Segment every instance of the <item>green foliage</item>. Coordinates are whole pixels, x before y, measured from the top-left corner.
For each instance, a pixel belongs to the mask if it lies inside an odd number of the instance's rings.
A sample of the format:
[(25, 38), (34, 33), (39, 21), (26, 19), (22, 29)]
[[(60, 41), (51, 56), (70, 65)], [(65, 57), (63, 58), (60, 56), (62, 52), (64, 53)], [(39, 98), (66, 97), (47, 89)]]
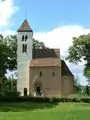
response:
[(69, 60), (69, 61), (74, 63), (77, 64), (77, 63), (82, 61), (82, 59), (86, 60), (86, 62), (88, 57), (89, 57), (90, 46), (89, 48), (90, 44), (90, 34), (86, 35), (82, 35), (77, 38), (75, 36), (73, 39), (73, 45), (69, 47), (71, 48), (67, 49), (69, 50), (69, 56), (65, 59)]
[(86, 86), (86, 93), (89, 97), (90, 93), (89, 86), (87, 84)]
[(6, 96), (9, 97), (14, 97), (14, 98), (18, 96), (20, 96), (20, 92), (14, 91), (5, 91), (4, 94), (5, 98)]
[(46, 48), (43, 42), (39, 42), (38, 40), (33, 39), (33, 49), (41, 49), (44, 48), (42, 49)]
[(7, 91), (8, 92), (16, 92), (17, 90), (16, 86), (17, 84), (17, 80), (16, 79), (12, 79), (8, 78), (8, 79), (5, 77), (4, 77), (1, 82), (0, 84), (1, 84), (0, 90), (0, 94), (3, 95), (5, 95)]
[(9, 92), (4, 96), (0, 96), (0, 102), (6, 102), (4, 103), (9, 102), (7, 103), (11, 102), (9, 103), (13, 102), (17, 103), (16, 102), (18, 103), (19, 102), (28, 102), (43, 103), (53, 103), (68, 102), (81, 102), (90, 103), (90, 97), (68, 97), (54, 98), (56, 97), (50, 98), (46, 97), (42, 98), (43, 97), (37, 97), (23, 96), (18, 96), (21, 94), (18, 92)]
[(74, 78), (74, 84), (75, 92), (77, 93), (81, 92), (81, 87), (79, 81), (80, 83), (79, 77), (77, 76), (75, 77)]
[(10, 68), (9, 67), (8, 62), (8, 58), (10, 55), (10, 51), (9, 47), (7, 47), (1, 40), (0, 42), (0, 78), (3, 77), (6, 72), (6, 69)]
[(2, 37), (0, 37), (0, 78), (4, 77), (5, 75), (6, 72), (7, 74), (7, 68), (8, 70), (12, 70), (16, 69), (16, 37), (10, 36), (8, 36), (4, 38)]
[(87, 77), (87, 81), (90, 86), (90, 62), (89, 64), (90, 61), (86, 61), (88, 62), (86, 63), (83, 71), (84, 76), (86, 76)]
[[(49, 98), (46, 98), (44, 97), (45, 98), (37, 97), (36, 99), (35, 97), (30, 97), (30, 96), (19, 96), (21, 94), (18, 92), (17, 93), (11, 92), (11, 93), (10, 92), (7, 93), (7, 95), (4, 96), (0, 96), (0, 102), (26, 102), (27, 101), (27, 102), (40, 102), (40, 103), (44, 103), (44, 102), (50, 102), (51, 100)], [(11, 94), (14, 93), (14, 95)], [(14, 96), (15, 95), (15, 96)]]
[(17, 80), (15, 79), (10, 79), (10, 78), (6, 80), (5, 83), (5, 87), (6, 91), (16, 91), (17, 90), (16, 86), (17, 84)]
[(70, 60), (68, 61), (76, 64), (78, 64), (78, 62), (82, 62), (84, 60), (86, 63), (83, 69), (83, 73), (88, 79), (90, 82), (90, 34), (86, 35), (82, 35), (76, 38), (76, 37), (73, 38), (73, 42), (72, 46), (68, 47), (70, 48), (68, 49), (69, 53), (68, 58), (67, 56), (66, 60)]

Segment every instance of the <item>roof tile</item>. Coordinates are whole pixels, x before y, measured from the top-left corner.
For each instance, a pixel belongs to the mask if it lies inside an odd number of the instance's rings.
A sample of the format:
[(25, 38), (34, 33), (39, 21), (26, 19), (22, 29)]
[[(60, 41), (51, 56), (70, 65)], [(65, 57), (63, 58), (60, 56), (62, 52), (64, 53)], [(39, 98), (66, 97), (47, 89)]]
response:
[(43, 58), (45, 59), (41, 58), (43, 59), (35, 59), (31, 60), (30, 65), (30, 67), (47, 67), (50, 66), (48, 67), (52, 66), (54, 67), (55, 66), (60, 66), (60, 59), (58, 58)]
[(26, 18), (23, 23), (17, 31), (20, 32), (33, 32)]

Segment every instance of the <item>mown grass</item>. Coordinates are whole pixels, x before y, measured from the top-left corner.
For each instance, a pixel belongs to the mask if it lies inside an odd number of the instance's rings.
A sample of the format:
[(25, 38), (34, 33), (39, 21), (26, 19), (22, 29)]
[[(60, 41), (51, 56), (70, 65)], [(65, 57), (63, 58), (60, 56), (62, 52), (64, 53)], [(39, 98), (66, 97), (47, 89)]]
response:
[(36, 103), (25, 102), (21, 103), (0, 103), (0, 120), (90, 120), (90, 104), (84, 103), (54, 103), (56, 104), (52, 103)]

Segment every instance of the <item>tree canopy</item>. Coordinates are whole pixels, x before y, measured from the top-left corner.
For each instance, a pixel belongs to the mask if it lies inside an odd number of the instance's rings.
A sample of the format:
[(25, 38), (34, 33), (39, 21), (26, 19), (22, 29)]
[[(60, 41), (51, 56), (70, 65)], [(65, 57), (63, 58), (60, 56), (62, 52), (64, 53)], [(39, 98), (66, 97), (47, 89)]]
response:
[(70, 60), (68, 61), (76, 64), (78, 64), (78, 62), (82, 62), (84, 60), (86, 64), (84, 65), (83, 69), (83, 73), (88, 79), (90, 82), (90, 34), (86, 34), (88, 35), (82, 35), (78, 37), (73, 37), (73, 42), (72, 46), (70, 46), (68, 50), (69, 52), (69, 54), (67, 58), (66, 59), (66, 60)]

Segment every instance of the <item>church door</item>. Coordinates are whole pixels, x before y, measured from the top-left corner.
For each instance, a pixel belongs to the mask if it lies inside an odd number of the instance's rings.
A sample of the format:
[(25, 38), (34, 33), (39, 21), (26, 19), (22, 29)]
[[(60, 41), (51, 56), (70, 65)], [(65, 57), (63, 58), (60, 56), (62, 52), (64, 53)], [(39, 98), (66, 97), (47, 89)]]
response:
[(37, 86), (36, 88), (36, 92), (37, 96), (41, 96), (41, 93), (40, 86)]
[(24, 96), (27, 96), (27, 88), (24, 88)]

